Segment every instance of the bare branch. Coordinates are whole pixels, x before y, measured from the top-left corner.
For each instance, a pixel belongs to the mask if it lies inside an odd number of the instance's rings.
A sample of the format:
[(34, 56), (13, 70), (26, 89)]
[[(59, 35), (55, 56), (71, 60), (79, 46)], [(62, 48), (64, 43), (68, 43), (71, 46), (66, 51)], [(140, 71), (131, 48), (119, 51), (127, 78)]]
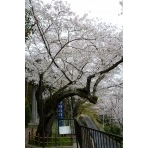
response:
[(58, 91), (53, 94), (56, 95), (57, 95), (65, 90), (68, 86), (72, 84), (72, 82), (70, 82), (64, 86), (58, 90)]
[(101, 90), (105, 89), (114, 88), (116, 87), (123, 88), (123, 83), (118, 84), (112, 85), (102, 88), (101, 89)]
[(100, 75), (96, 81), (93, 88), (93, 96), (97, 95), (96, 94), (96, 89), (101, 80), (106, 76), (104, 75)]
[(89, 63), (87, 61), (82, 67), (80, 71), (81, 73), (78, 75), (77, 80), (81, 78), (84, 73), (83, 71), (84, 67)]
[(120, 60), (108, 68), (104, 70), (103, 70), (98, 73), (91, 75), (90, 74), (87, 78), (86, 90), (89, 94), (90, 93), (90, 89), (91, 79), (95, 77), (95, 76), (99, 74), (99, 76), (94, 85), (93, 90), (93, 95), (94, 97), (96, 93), (96, 89), (100, 81), (105, 77), (105, 73), (109, 72), (110, 71), (116, 67), (121, 63), (123, 62), (123, 58), (122, 56), (121, 60)]
[(118, 66), (119, 64), (123, 62), (123, 56), (120, 60), (108, 68), (99, 72), (100, 75), (104, 74), (112, 70)]
[(87, 79), (86, 89), (89, 93), (90, 91), (90, 87), (91, 79), (95, 77), (95, 74), (88, 76)]

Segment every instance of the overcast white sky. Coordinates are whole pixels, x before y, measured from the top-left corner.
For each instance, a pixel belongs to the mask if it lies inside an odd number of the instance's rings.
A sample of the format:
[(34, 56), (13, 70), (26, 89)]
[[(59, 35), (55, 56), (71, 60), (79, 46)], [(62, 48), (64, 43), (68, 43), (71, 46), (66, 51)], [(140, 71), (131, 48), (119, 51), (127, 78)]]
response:
[[(115, 24), (117, 24), (119, 28), (120, 27), (123, 25), (122, 16), (118, 16), (119, 13), (121, 13), (121, 7), (119, 3), (120, 0), (64, 0), (66, 1), (71, 5), (71, 9), (79, 15), (81, 16), (82, 15), (85, 13), (88, 13), (89, 15), (89, 17), (97, 17), (107, 22)], [(52, 0), (42, 0), (45, 2), (49, 2)]]

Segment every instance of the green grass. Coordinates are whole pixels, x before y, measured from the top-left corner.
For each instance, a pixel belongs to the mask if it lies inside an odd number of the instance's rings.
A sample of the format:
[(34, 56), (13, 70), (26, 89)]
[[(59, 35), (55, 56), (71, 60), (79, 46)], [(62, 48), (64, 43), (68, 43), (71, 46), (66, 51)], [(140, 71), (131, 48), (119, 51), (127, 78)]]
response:
[[(47, 139), (45, 137), (45, 144), (47, 147), (52, 146), (72, 146), (73, 145), (73, 141), (72, 137), (58, 137), (54, 136), (56, 137), (51, 137)], [(32, 140), (30, 140), (29, 144), (40, 146), (42, 145), (42, 142), (39, 143), (38, 141), (38, 145), (37, 143), (36, 145), (33, 137)]]
[(72, 138), (68, 137), (53, 137), (52, 140), (52, 142), (49, 142), (48, 146), (69, 146), (73, 145), (73, 141)]

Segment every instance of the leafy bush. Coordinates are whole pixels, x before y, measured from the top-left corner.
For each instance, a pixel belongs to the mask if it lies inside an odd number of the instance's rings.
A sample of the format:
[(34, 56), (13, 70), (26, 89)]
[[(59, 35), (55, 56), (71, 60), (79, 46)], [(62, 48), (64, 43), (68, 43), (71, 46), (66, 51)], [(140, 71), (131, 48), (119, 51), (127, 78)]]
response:
[(119, 135), (121, 134), (121, 130), (118, 126), (114, 125), (110, 127), (110, 132), (114, 134)]
[(121, 135), (121, 129), (116, 125), (105, 125), (104, 128), (105, 131), (116, 135)]
[(31, 111), (28, 100), (26, 98), (25, 103), (25, 127), (27, 127), (29, 122), (30, 122), (31, 116)]

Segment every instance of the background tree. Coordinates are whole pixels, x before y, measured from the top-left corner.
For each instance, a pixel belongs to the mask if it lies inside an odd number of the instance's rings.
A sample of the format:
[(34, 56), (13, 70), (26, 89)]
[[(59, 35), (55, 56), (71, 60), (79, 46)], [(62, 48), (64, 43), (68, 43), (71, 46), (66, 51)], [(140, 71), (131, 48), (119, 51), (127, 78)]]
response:
[(122, 131), (123, 127), (123, 74), (122, 69), (123, 65), (121, 63), (120, 66), (116, 67), (110, 74), (106, 75), (106, 77), (107, 79), (102, 80), (100, 84), (99, 85), (98, 90), (99, 94), (98, 95), (100, 98), (100, 103), (96, 105), (96, 109), (97, 107), (99, 111), (103, 116), (104, 114), (104, 125), (105, 123), (105, 115), (109, 117), (110, 117), (110, 124), (117, 124), (120, 128)]
[[(54, 120), (56, 116), (57, 104), (65, 98), (77, 95), (82, 98), (87, 100), (92, 103), (97, 103), (98, 98), (97, 95), (97, 87), (100, 82), (105, 76), (108, 73), (119, 65), (123, 62), (122, 53), (122, 31), (117, 30), (117, 28), (98, 21), (99, 20), (91, 20), (87, 18), (87, 15), (85, 15), (81, 18), (72, 12), (71, 12), (70, 8), (67, 3), (63, 3), (62, 1), (53, 1), (49, 4), (44, 5), (41, 1), (30, 1), (30, 7), (32, 17), (35, 24), (35, 31), (31, 38), (26, 43), (26, 63), (25, 61), (26, 74), (25, 75), (26, 81), (30, 82), (38, 86), (36, 93), (37, 106), (38, 112), (40, 119), (38, 127), (37, 132), (41, 137), (45, 133), (51, 136), (52, 126)], [(42, 106), (43, 100), (44, 98), (44, 105)], [(44, 131), (42, 130), (44, 125)]]
[(29, 10), (25, 9), (25, 42), (29, 39), (31, 35), (34, 31), (34, 28), (33, 28), (35, 24), (31, 22), (31, 15)]
[(31, 11), (29, 7), (29, 1), (27, 0), (25, 0), (25, 42), (30, 38), (32, 33), (35, 31), (34, 28), (35, 24), (32, 20)]

